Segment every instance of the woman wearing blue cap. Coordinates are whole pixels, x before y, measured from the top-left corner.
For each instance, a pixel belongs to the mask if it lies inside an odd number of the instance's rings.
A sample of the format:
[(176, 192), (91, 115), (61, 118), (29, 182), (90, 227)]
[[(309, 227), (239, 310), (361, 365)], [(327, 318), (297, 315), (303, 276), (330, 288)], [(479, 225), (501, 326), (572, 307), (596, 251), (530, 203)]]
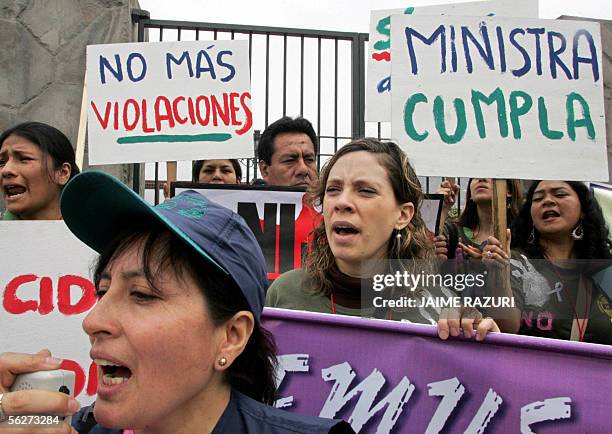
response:
[[(93, 276), (99, 300), (82, 323), (92, 345), (90, 355), (98, 366), (98, 393), (94, 408), (83, 409), (73, 417), (72, 424), (78, 433), (279, 433), (292, 432), (307, 433), (352, 432), (347, 423), (293, 414), (268, 406), (274, 401), (274, 343), (270, 335), (261, 327), (260, 320), (267, 283), (264, 258), (250, 229), (237, 214), (210, 201), (194, 191), (187, 191), (154, 208), (118, 181), (104, 173), (88, 172), (75, 178), (64, 190), (61, 205), (64, 219), (74, 234), (100, 254)], [(6, 393), (17, 374), (58, 368), (61, 360), (55, 360), (47, 350), (36, 355), (0, 354), (0, 416), (19, 414), (74, 414), (79, 407), (75, 400), (60, 393), (30, 390)], [(64, 424), (64, 433), (71, 429)]]

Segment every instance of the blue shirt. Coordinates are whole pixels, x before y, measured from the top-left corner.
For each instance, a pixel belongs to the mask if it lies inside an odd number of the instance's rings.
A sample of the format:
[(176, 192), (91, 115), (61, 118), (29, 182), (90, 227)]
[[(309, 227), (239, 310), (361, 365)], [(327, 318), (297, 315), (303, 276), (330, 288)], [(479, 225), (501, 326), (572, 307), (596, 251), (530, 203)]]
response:
[[(232, 390), (230, 400), (220, 419), (211, 434), (284, 434), (288, 433), (303, 434), (322, 434), (327, 433), (334, 434), (355, 433), (349, 424), (339, 420), (300, 415), (266, 405), (251, 398), (237, 391)], [(79, 434), (121, 434), (122, 430), (114, 430), (105, 428), (95, 423), (93, 419), (93, 406), (82, 408), (72, 419), (72, 424)]]

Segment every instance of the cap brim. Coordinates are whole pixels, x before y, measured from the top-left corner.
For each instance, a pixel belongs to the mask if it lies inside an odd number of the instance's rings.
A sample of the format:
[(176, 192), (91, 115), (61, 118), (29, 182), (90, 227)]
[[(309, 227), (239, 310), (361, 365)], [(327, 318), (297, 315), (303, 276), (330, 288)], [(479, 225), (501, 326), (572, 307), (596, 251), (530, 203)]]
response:
[(103, 172), (93, 171), (88, 171), (75, 176), (63, 189), (60, 206), (63, 219), (70, 230), (82, 241), (98, 253), (102, 253), (122, 230), (136, 222), (145, 222), (149, 221), (161, 224), (182, 239), (197, 251), (206, 259), (225, 273), (230, 274), (182, 231), (137, 194), (115, 178)]

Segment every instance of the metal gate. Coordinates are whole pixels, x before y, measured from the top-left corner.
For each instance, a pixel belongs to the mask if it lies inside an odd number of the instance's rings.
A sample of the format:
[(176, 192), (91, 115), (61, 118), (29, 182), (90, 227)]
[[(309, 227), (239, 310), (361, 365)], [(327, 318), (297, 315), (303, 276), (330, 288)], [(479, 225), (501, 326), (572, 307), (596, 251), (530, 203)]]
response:
[[(364, 123), (365, 101), (365, 68), (368, 34), (305, 29), (162, 20), (150, 19), (147, 11), (133, 10), (132, 17), (138, 29), (138, 42), (195, 40), (244, 39), (249, 42), (249, 62), (253, 95), (254, 135), (253, 145), (255, 150), (260, 133), (272, 122), (283, 115), (303, 116), (312, 122), (319, 141), (319, 151), (317, 161), (319, 168), (339, 147), (354, 138), (368, 136), (383, 138), (390, 136), (390, 123)], [(155, 203), (158, 202), (160, 165), (156, 162), (153, 168), (150, 164), (145, 171), (145, 188), (155, 190)], [(256, 178), (258, 169), (255, 158), (240, 159), (248, 183)], [(420, 177), (425, 192), (435, 191), (441, 179)]]

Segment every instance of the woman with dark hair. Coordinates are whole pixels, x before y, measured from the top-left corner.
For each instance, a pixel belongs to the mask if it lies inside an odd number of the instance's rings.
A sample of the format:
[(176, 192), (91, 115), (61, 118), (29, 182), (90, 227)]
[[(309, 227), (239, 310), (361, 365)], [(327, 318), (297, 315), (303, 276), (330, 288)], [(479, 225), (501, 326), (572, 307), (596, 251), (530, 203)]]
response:
[[(192, 190), (184, 192), (154, 208), (117, 180), (101, 172), (86, 172), (69, 183), (62, 196), (62, 211), (67, 225), (76, 236), (100, 254), (94, 275), (98, 301), (82, 323), (92, 345), (90, 355), (98, 367), (97, 398), (93, 408), (82, 409), (71, 421), (78, 433), (162, 433), (190, 432), (235, 433), (306, 432), (310, 433), (353, 432), (348, 425), (338, 421), (298, 415), (271, 407), (275, 394), (275, 347), (272, 337), (260, 324), (267, 281), (264, 258), (253, 234), (241, 217)], [(57, 369), (61, 361), (52, 358), (47, 350), (36, 355), (0, 354), (0, 416), (18, 414), (73, 414), (78, 408), (76, 401), (61, 393), (30, 390), (6, 392), (18, 373)]]
[[(492, 208), (493, 196), (493, 179), (470, 178), (466, 191), (466, 206), (456, 222), (445, 222), (443, 233), (435, 237), (436, 255), (446, 261), (441, 264), (441, 271), (458, 275), (484, 276), (488, 275), (486, 260), (483, 264), (483, 254), (492, 249), (500, 255), (505, 255), (504, 251), (500, 248), (501, 244), (493, 235), (493, 212)], [(522, 189), (518, 180), (506, 180), (507, 192), (506, 216), (509, 225), (517, 215), (522, 201)], [(459, 294), (462, 297), (475, 298), (501, 295), (491, 293), (493, 289), (491, 276), (485, 285), (481, 285), (477, 282), (465, 286)], [(512, 331), (519, 322), (514, 314), (508, 315), (505, 310), (481, 308), (483, 314), (490, 314), (498, 320), (503, 331)], [(445, 195), (443, 214), (447, 213), (454, 200), (458, 187), (449, 185), (449, 181), (443, 181), (438, 191)], [(509, 289), (503, 296), (511, 296)]]
[[(436, 253), (449, 259), (454, 259), (460, 250), (461, 257), (472, 259), (481, 259), (483, 250), (493, 233), (492, 211), (493, 179), (470, 178), (466, 191), (466, 205), (456, 222), (445, 222), (443, 234), (436, 238)], [(523, 196), (521, 184), (518, 180), (506, 180), (507, 190), (507, 222), (509, 227), (517, 215), (522, 204)], [(458, 190), (458, 186), (447, 181), (443, 181), (438, 192), (445, 194), (443, 211), (445, 215), (454, 202), (454, 198)]]
[[(242, 172), (240, 164), (237, 159), (217, 159), (213, 160), (197, 160), (193, 163), (192, 170), (192, 181), (200, 183), (221, 184), (240, 184), (242, 176)], [(162, 185), (165, 199), (170, 197), (170, 187), (165, 181)]]
[(220, 184), (240, 184), (242, 176), (242, 172), (240, 164), (237, 159), (219, 159), (215, 160), (196, 160), (193, 165), (192, 172), (192, 178), (193, 182)]
[[(371, 294), (375, 279), (407, 268), (415, 275), (428, 270), (435, 253), (419, 210), (423, 200), (421, 185), (405, 153), (394, 143), (366, 138), (355, 140), (339, 149), (324, 167), (318, 181), (310, 187), (309, 196), (313, 205), (322, 207), (323, 219), (314, 232), (312, 251), (307, 255), (305, 269), (289, 271), (274, 281), (267, 294), (266, 304), (274, 307), (358, 316), (375, 317), (435, 324), (439, 311), (433, 307), (393, 309), (390, 305), (383, 306)], [(434, 296), (452, 296), (451, 292), (432, 286), (416, 288), (398, 288), (392, 286), (377, 294), (387, 297), (407, 296), (419, 299)]]
[(8, 129), (0, 135), (0, 184), (7, 211), (2, 218), (6, 220), (61, 220), (59, 202), (62, 189), (70, 179), (80, 172), (75, 161), (75, 153), (69, 140), (62, 132), (47, 124), (36, 122), (26, 122)]
[[(612, 344), (612, 316), (610, 310), (609, 288), (599, 280), (594, 280), (594, 274), (610, 265), (612, 245), (601, 209), (590, 191), (582, 182), (570, 181), (535, 181), (528, 190), (525, 203), (514, 222), (512, 229), (512, 284), (518, 307), (522, 310), (519, 334), (608, 344)], [(503, 258), (494, 255), (494, 259), (504, 262)]]

